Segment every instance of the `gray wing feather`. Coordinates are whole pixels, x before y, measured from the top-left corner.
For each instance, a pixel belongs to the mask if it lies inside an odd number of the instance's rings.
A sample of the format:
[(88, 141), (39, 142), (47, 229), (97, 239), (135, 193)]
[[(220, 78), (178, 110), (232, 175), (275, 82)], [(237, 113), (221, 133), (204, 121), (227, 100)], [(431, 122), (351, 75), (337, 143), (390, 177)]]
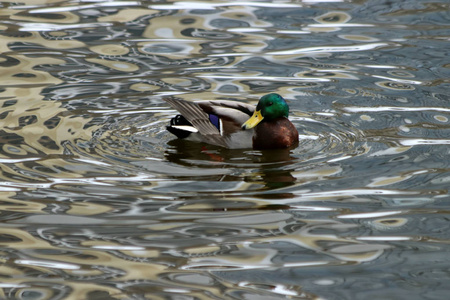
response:
[(251, 116), (255, 110), (255, 106), (247, 103), (234, 101), (226, 100), (216, 100), (212, 101), (208, 100), (207, 101), (203, 101), (197, 102), (201, 107), (208, 106), (209, 106), (214, 109), (216, 109), (220, 107), (233, 110), (233, 113), (236, 113), (236, 111), (239, 111), (249, 116)]
[(222, 119), (224, 123), (224, 127), (228, 127), (227, 128), (228, 133), (233, 133), (240, 130), (243, 123), (249, 119), (255, 110), (255, 106), (247, 103), (234, 101), (224, 100), (216, 100), (212, 101), (206, 100), (208, 101), (201, 101), (197, 103), (202, 109), (208, 113), (212, 113), (218, 115)]
[(224, 147), (227, 147), (227, 143), (225, 138), (221, 136), (219, 130), (210, 122), (208, 114), (196, 103), (172, 97), (168, 97), (163, 99), (175, 109), (181, 113), (199, 132), (204, 138), (206, 142)]

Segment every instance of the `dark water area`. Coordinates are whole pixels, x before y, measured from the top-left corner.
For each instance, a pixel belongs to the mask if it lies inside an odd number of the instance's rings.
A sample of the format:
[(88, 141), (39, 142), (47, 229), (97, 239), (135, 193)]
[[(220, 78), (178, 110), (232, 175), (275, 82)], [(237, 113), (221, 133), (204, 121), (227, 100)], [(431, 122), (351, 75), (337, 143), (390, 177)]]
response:
[[(0, 299), (447, 299), (450, 279), (449, 189), (450, 177), (450, 47), (450, 4), (446, 1), (153, 1), (48, 1), (26, 0), (22, 2), (0, 2)], [(290, 118), (300, 133), (300, 146), (292, 150), (230, 150), (204, 144), (177, 140), (164, 129), (175, 112), (162, 98), (174, 96), (188, 100), (232, 100), (255, 104), (262, 95), (274, 92), (284, 96), (290, 107)]]

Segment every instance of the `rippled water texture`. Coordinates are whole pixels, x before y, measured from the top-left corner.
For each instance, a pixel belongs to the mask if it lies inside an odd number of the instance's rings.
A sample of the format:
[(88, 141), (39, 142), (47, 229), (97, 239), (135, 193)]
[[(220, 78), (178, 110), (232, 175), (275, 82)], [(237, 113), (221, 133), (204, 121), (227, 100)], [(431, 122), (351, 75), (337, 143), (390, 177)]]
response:
[[(449, 193), (450, 176), (449, 1), (236, 1), (174, 2), (26, 0), (18, 2), (1, 1), (0, 18), (0, 222), (0, 299), (447, 299), (450, 276)], [(224, 99), (255, 103), (264, 93), (277, 92), (289, 101), (292, 120), (301, 135), (300, 147), (291, 151), (228, 150), (206, 145), (175, 140), (164, 128), (175, 112), (162, 99), (171, 95), (190, 100)]]

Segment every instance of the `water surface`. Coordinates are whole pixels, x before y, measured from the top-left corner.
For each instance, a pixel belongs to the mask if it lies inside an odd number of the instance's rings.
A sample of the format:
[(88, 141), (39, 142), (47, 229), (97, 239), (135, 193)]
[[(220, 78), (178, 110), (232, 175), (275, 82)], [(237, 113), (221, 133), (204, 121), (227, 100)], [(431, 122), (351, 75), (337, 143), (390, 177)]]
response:
[[(450, 110), (448, 46), (450, 23), (447, 1), (315, 1), (231, 2), (149, 1), (84, 2), (26, 0), (22, 2), (3, 2), (0, 20), (0, 191), (1, 299), (440, 299), (446, 299), (449, 278), (449, 126)], [(190, 100), (234, 100), (255, 104), (262, 95), (275, 91), (287, 99), (291, 109), (290, 117), (300, 132), (300, 147), (291, 151), (228, 150), (212, 146), (175, 140), (164, 128), (175, 112), (162, 100), (168, 95)]]

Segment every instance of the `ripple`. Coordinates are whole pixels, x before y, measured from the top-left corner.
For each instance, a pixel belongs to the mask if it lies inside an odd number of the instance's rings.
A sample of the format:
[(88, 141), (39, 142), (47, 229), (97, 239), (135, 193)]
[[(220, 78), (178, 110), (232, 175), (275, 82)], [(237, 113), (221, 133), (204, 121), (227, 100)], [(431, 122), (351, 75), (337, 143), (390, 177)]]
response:
[(96, 53), (104, 55), (114, 55), (112, 56), (120, 55), (124, 55), (128, 54), (130, 50), (126, 47), (122, 45), (106, 44), (104, 45), (99, 45), (91, 47), (90, 46), (90, 50)]
[(314, 18), (314, 20), (320, 23), (325, 24), (337, 24), (346, 23), (350, 21), (352, 17), (348, 14), (344, 12), (332, 11), (333, 12), (328, 12), (324, 14)]
[(240, 1), (232, 2), (232, 4), (228, 3), (219, 3), (209, 2), (211, 3), (196, 1), (185, 1), (181, 2), (176, 2), (170, 5), (160, 4), (151, 5), (150, 7), (154, 9), (166, 9), (170, 10), (175, 9), (190, 9), (213, 10), (218, 7), (229, 6), (239, 6), (261, 7), (272, 8), (270, 7), (279, 8), (288, 8), (301, 7), (301, 4), (277, 3), (260, 2), (246, 1)]
[[(403, 83), (398, 81), (403, 81), (401, 80), (398, 80), (394, 81), (386, 81), (376, 82), (376, 85), (386, 88), (396, 90), (414, 90), (415, 88), (413, 86), (403, 82)], [(420, 82), (415, 81), (414, 83), (417, 84), (419, 83), (420, 85)]]
[[(116, 1), (114, 2), (99, 2), (94, 4), (80, 5), (75, 5), (60, 7), (55, 7), (39, 8), (30, 10), (30, 13), (40, 14), (45, 13), (49, 13), (62, 12), (80, 10), (84, 9), (88, 9), (104, 7), (109, 7), (113, 6), (115, 7), (126, 6), (124, 7), (135, 6), (140, 5), (140, 2), (134, 1)], [(18, 9), (25, 8), (29, 8), (27, 7), (17, 6), (14, 8)]]
[(300, 48), (288, 50), (268, 52), (267, 54), (272, 55), (283, 55), (304, 54), (312, 54), (340, 52), (345, 52), (364, 51), (373, 50), (383, 48), (392, 47), (396, 47), (400, 45), (393, 43), (378, 43), (371, 43), (351, 45), (341, 46), (330, 46), (312, 47)]
[[(134, 1), (67, 3), (38, 3), (34, 0), (25, 4), (11, 2), (6, 6), (2, 21), (0, 113), (1, 224), (2, 298), (20, 299), (195, 298), (278, 299), (293, 298), (446, 298), (446, 286), (439, 283), (448, 276), (449, 125), (446, 49), (448, 19), (444, 3), (380, 3), (326, 1), (280, 2), (181, 1), (170, 3), (142, 3)], [(263, 94), (277, 92), (289, 101), (292, 121), (300, 133), (300, 147), (287, 151), (232, 150), (174, 139), (164, 128), (175, 112), (160, 98), (175, 94), (190, 100), (223, 99), (255, 102)]]
[(403, 214), (406, 212), (404, 211), (384, 211), (380, 212), (376, 212), (362, 213), (357, 213), (341, 215), (338, 217), (342, 219), (354, 218), (358, 219), (371, 218), (376, 218), (390, 216), (394, 215)]
[(83, 29), (92, 28), (105, 27), (112, 26), (112, 23), (102, 22), (104, 23), (92, 23), (76, 24), (62, 25), (50, 23), (31, 23), (17, 22), (16, 24), (20, 27), (20, 31), (28, 31), (32, 32), (39, 31), (63, 31), (73, 29)]
[(65, 263), (52, 261), (34, 260), (20, 259), (18, 259), (13, 262), (20, 265), (22, 265), (35, 266), (47, 268), (62, 269), (72, 270), (76, 270), (80, 269), (80, 266), (72, 264)]
[(405, 146), (424, 145), (449, 145), (450, 143), (450, 139), (400, 139), (399, 142), (401, 145)]
[(344, 108), (343, 109), (350, 112), (373, 112), (394, 111), (392, 112), (399, 111), (413, 112), (416, 111), (433, 111), (446, 112), (450, 112), (450, 108), (438, 107), (399, 107), (387, 106), (365, 107), (358, 107), (348, 106)]

